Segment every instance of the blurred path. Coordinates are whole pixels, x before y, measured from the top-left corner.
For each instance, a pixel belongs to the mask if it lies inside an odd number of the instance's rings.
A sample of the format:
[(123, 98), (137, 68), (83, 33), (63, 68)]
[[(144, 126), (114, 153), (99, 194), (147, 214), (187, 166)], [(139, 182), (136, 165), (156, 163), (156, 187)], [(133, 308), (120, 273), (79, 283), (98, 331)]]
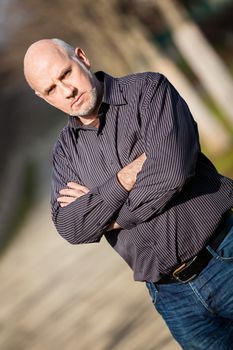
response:
[(50, 219), (50, 212), (48, 195), (42, 195), (46, 192), (46, 178), (48, 183), (50, 169), (48, 152), (51, 148), (51, 140), (50, 147), (46, 141), (34, 154), (41, 165), (40, 184), (39, 188), (42, 193), (39, 197), (38, 204), (34, 207), (13, 243), (1, 258), (0, 263), (0, 278), (1, 282), (0, 291), (0, 350), (157, 350), (178, 350), (179, 348), (171, 338), (165, 325), (154, 309), (144, 283), (135, 283), (132, 279), (132, 273), (126, 264), (108, 244), (104, 239), (98, 244), (74, 246), (70, 245), (57, 234)]
[(98, 244), (82, 246), (73, 246), (69, 245), (57, 235), (50, 221), (47, 197), (34, 210), (22, 228), (16, 240), (1, 259), (0, 270), (1, 285), (0, 290), (1, 309), (0, 314), (0, 349), (5, 350), (102, 350), (150, 350), (154, 349), (165, 350), (175, 350), (180, 349), (171, 339), (165, 326), (154, 310), (144, 285), (140, 283), (133, 283), (131, 272), (123, 261), (117, 255), (105, 241)]

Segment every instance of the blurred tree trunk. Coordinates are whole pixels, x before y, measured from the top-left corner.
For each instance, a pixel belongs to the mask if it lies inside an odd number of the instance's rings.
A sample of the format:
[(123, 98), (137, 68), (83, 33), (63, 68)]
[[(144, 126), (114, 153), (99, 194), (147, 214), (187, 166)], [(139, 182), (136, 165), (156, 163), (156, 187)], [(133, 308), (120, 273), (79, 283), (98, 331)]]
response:
[[(66, 13), (66, 17), (60, 19), (62, 25), (66, 26), (68, 20), (68, 26), (72, 31), (77, 32), (78, 36), (85, 36), (85, 48), (87, 49), (87, 53), (90, 58), (95, 57), (95, 62), (94, 63), (96, 69), (103, 69), (103, 65), (107, 71), (114, 72), (121, 72), (121, 74), (126, 74), (129, 70), (129, 65), (120, 51), (119, 53), (117, 46), (114, 41), (110, 40), (107, 34), (103, 29), (103, 27), (97, 14), (97, 9), (102, 6), (96, 3), (92, 3), (90, 11), (90, 3), (85, 0), (79, 0), (79, 5), (75, 9), (73, 6), (73, 0), (66, 0), (66, 2), (61, 1), (61, 6), (64, 6), (64, 10)], [(96, 62), (102, 63), (101, 67), (96, 67), (97, 66)], [(93, 13), (93, 18), (90, 18), (90, 13)]]
[(231, 124), (233, 124), (233, 81), (230, 74), (225, 66), (223, 62), (203, 35), (196, 24), (191, 19), (183, 7), (175, 0), (150, 0), (154, 3), (161, 13), (166, 21), (172, 32), (173, 39), (179, 49), (208, 92), (221, 108), (226, 115)]
[[(38, 21), (36, 25), (39, 30), (43, 29), (45, 37), (55, 27), (52, 32), (68, 41), (71, 40), (85, 48), (87, 54), (90, 58), (95, 57), (94, 70), (103, 69), (114, 75), (115, 74), (123, 75), (130, 72), (150, 70), (155, 71), (159, 71), (165, 74), (177, 88), (187, 101), (194, 116), (199, 126), (201, 141), (210, 152), (220, 154), (228, 148), (230, 139), (224, 131), (223, 127), (213, 118), (210, 112), (203, 103), (198, 94), (186, 78), (169, 58), (163, 55), (160, 51), (151, 41), (148, 34), (143, 26), (134, 18), (122, 15), (116, 8), (118, 1), (114, 1), (100, 0), (91, 4), (85, 0), (79, 0), (78, 6), (74, 6), (74, 0), (56, 0), (56, 9), (61, 15), (59, 18), (59, 26), (57, 26), (57, 19), (53, 17), (54, 9), (52, 4), (44, 0), (24, 0), (29, 8), (33, 7), (37, 8)], [(27, 36), (27, 32), (21, 35)], [(33, 33), (37, 31), (34, 29)]]
[(112, 5), (115, 3), (105, 0), (99, 0), (100, 6), (96, 8), (96, 14), (98, 15), (104, 29), (104, 32), (114, 44), (122, 54), (133, 72), (147, 70), (158, 71), (166, 75), (177, 88), (186, 100), (199, 126), (201, 141), (207, 148), (211, 152), (220, 154), (226, 150), (230, 144), (230, 138), (222, 126), (217, 122), (204, 104), (195, 90), (186, 78), (170, 59), (164, 56), (156, 46), (152, 44), (144, 27), (134, 18), (128, 16), (123, 20), (122, 15), (118, 14)]

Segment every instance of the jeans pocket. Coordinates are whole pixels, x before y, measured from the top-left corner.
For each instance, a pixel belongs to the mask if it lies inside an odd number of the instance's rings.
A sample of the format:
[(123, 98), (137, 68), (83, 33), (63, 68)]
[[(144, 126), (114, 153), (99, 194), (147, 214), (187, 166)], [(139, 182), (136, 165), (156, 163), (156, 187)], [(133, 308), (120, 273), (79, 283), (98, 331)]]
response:
[(231, 228), (224, 239), (216, 250), (214, 250), (209, 246), (206, 247), (213, 256), (215, 258), (222, 261), (229, 262), (233, 262), (233, 225)]
[(149, 291), (150, 296), (152, 300), (152, 302), (155, 306), (157, 301), (158, 295), (158, 291), (156, 287), (153, 282), (146, 282), (146, 285)]

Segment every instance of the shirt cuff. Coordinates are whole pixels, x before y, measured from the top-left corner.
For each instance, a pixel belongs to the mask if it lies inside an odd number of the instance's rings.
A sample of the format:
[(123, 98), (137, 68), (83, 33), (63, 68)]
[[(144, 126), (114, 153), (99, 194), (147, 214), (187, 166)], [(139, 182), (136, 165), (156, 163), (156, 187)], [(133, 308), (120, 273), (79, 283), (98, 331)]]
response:
[(141, 218), (135, 216), (134, 213), (131, 212), (127, 204), (125, 204), (121, 209), (119, 213), (119, 215), (116, 219), (116, 222), (124, 229), (130, 229), (136, 226), (142, 222)]
[(98, 187), (98, 191), (106, 203), (115, 210), (119, 209), (125, 202), (128, 197), (129, 193), (120, 183), (118, 180), (116, 175), (112, 177), (106, 182)]

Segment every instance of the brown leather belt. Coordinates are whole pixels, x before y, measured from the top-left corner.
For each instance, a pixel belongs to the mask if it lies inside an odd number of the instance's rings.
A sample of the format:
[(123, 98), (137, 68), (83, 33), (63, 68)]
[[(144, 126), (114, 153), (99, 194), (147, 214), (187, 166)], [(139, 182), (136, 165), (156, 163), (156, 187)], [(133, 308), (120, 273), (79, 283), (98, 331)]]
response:
[[(205, 246), (195, 257), (185, 262), (179, 266), (172, 272), (168, 275), (164, 275), (156, 284), (166, 284), (179, 282), (186, 283), (194, 279), (203, 269), (213, 257), (213, 256)], [(211, 248), (215, 250), (220, 244), (223, 240), (229, 231), (232, 225), (233, 213), (232, 208), (224, 214), (220, 224), (217, 229), (214, 236), (208, 244)]]

